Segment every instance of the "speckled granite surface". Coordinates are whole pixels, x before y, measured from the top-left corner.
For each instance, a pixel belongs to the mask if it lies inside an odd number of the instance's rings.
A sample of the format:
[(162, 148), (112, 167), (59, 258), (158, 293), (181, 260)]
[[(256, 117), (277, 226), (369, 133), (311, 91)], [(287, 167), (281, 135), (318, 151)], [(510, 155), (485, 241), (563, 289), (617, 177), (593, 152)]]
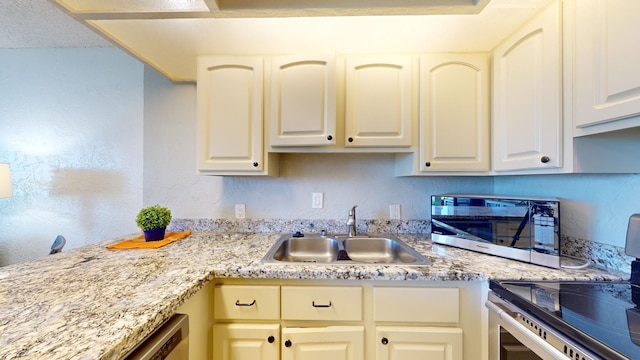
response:
[[(344, 233), (346, 229), (345, 220), (295, 219), (174, 219), (169, 227), (173, 230), (178, 231), (192, 230), (206, 232), (239, 232), (243, 233), (252, 232), (267, 233), (271, 232), (284, 233), (291, 233), (298, 231), (305, 233), (312, 232), (318, 233), (323, 229), (331, 233)], [(626, 255), (624, 247), (618, 247), (578, 238), (561, 235), (561, 251), (564, 256), (588, 260), (597, 267), (629, 273), (630, 271), (632, 258)], [(364, 233), (420, 234), (429, 235), (431, 230), (430, 220), (399, 220), (357, 219), (357, 232)]]
[(119, 359), (171, 315), (177, 308), (208, 281), (215, 278), (332, 279), (365, 279), (402, 281), (425, 280), (452, 280), (485, 281), (489, 279), (537, 279), (618, 280), (626, 278), (626, 274), (609, 272), (591, 268), (580, 270), (555, 270), (439, 245), (433, 245), (423, 236), (399, 235), (402, 239), (431, 260), (433, 265), (416, 267), (387, 267), (375, 265), (352, 266), (338, 265), (329, 267), (317, 265), (294, 266), (261, 264), (261, 258), (280, 235), (276, 233), (243, 233), (227, 234), (195, 231), (190, 237), (159, 249), (107, 250), (104, 246), (126, 238), (115, 239), (50, 256), (31, 262), (0, 268), (0, 359)]

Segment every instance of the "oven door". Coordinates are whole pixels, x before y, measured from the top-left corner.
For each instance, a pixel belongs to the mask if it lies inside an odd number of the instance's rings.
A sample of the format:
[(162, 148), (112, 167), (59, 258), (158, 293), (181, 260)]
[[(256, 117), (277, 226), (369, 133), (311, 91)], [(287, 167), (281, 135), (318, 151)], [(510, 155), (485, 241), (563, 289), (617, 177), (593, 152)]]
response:
[(490, 292), (486, 306), (489, 310), (489, 360), (520, 360), (539, 359), (548, 360), (552, 359), (565, 360), (573, 359), (586, 360), (596, 360), (601, 359), (546, 325), (528, 316), (523, 316), (524, 312), (519, 309), (512, 304), (507, 302)]

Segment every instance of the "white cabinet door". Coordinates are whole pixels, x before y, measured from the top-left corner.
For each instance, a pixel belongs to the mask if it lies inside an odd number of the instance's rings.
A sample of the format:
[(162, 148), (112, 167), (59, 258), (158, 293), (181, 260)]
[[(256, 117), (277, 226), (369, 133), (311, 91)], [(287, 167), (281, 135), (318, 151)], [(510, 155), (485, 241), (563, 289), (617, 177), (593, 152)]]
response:
[(418, 327), (402, 327), (390, 326), (384, 327), (380, 326), (376, 328), (376, 360), (392, 360), (396, 359), (409, 360), (463, 360), (463, 352), (462, 329), (456, 328)]
[(335, 56), (314, 57), (304, 56), (289, 56), (285, 57), (273, 57), (271, 61), (270, 126), (270, 146), (311, 146), (334, 145), (336, 136), (336, 65)]
[(197, 166), (200, 173), (213, 172), (222, 172), (244, 174), (263, 171), (264, 167), (263, 158), (263, 59), (259, 57), (228, 57), (208, 56), (198, 58), (197, 107), (198, 116), (197, 133)]
[(487, 54), (438, 54), (422, 56), (420, 60), (420, 171), (486, 171), (490, 170), (489, 135), (489, 67)]
[(216, 324), (213, 328), (213, 346), (214, 360), (271, 360), (278, 359), (280, 342), (279, 335), (279, 324)]
[(567, 3), (567, 16), (573, 16), (575, 23), (572, 30), (574, 45), (574, 73), (573, 88), (575, 99), (574, 124), (579, 129), (620, 119), (640, 115), (640, 36), (640, 23), (637, 18), (640, 13), (640, 0), (581, 0)]
[(346, 60), (345, 147), (411, 147), (412, 135), (413, 102), (412, 81), (414, 68), (412, 56), (348, 56)]
[(286, 327), (282, 329), (281, 360), (360, 360), (364, 359), (364, 328), (361, 326), (329, 326), (325, 327), (302, 328), (298, 327), (292, 328)]
[(561, 102), (560, 17), (559, 4), (555, 1), (495, 49), (493, 53), (493, 119), (492, 123), (493, 143), (493, 169), (497, 171), (562, 167), (561, 155), (562, 123), (560, 100)]

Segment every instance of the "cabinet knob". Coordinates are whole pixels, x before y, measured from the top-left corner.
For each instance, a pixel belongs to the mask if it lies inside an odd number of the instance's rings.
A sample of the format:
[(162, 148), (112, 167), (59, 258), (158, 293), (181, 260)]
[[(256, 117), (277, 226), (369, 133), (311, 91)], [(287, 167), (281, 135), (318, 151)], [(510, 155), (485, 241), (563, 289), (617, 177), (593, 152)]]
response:
[(332, 135), (328, 135), (327, 138), (327, 140), (331, 141), (333, 138), (333, 136)]
[(352, 142), (355, 140), (351, 137), (349, 137), (348, 140), (348, 142)]
[(259, 163), (257, 162), (253, 162), (252, 166), (253, 164), (253, 167), (258, 167), (259, 165)]
[(431, 165), (431, 164), (428, 160), (426, 163), (425, 161), (425, 166), (428, 167), (432, 166)]
[(381, 340), (381, 342), (383, 345), (387, 345), (389, 341), (388, 340), (386, 337), (383, 337)]
[(285, 343), (285, 347), (290, 347), (292, 346), (292, 342), (290, 340), (286, 340)]
[(540, 160), (543, 163), (548, 163), (550, 161), (550, 157), (545, 155), (546, 156), (542, 156)]
[(269, 344), (270, 343), (274, 343), (275, 339), (275, 337), (273, 336), (269, 336), (267, 340)]

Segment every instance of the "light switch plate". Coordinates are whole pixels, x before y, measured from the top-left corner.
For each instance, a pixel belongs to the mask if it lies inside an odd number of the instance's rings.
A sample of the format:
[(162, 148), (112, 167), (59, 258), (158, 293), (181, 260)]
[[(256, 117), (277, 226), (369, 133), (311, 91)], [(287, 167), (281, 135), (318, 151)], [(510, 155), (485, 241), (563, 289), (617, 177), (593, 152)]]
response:
[(390, 219), (393, 220), (397, 220), (401, 219), (401, 211), (400, 206), (399, 204), (389, 205), (390, 215)]
[(323, 193), (319, 192), (321, 193), (312, 193), (312, 208), (323, 208)]
[(235, 207), (235, 217), (238, 219), (244, 219), (245, 217), (245, 204), (236, 204)]

